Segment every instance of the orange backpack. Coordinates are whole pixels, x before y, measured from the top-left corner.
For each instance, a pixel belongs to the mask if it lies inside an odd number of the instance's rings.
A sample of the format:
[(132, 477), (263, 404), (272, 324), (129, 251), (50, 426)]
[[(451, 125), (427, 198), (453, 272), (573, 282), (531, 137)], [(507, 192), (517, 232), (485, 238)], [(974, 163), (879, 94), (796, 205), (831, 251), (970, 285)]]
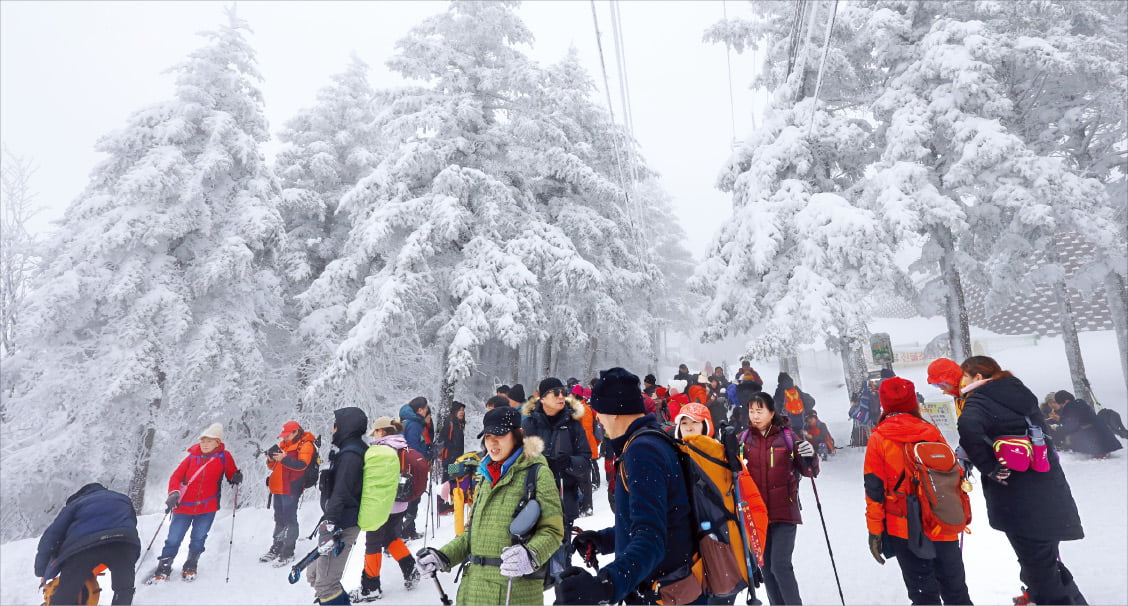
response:
[[(734, 484), (734, 473), (723, 443), (705, 435), (690, 435), (678, 440), (663, 432), (647, 429), (634, 434), (624, 447), (624, 453), (635, 437), (647, 434), (658, 435), (673, 446), (678, 456), (686, 482), (691, 512), (691, 521), (695, 525), (693, 562), (691, 566), (692, 586), (697, 588), (676, 596), (683, 589), (677, 589), (668, 593), (662, 588), (657, 588), (663, 604), (684, 604), (682, 596), (691, 601), (703, 592), (711, 596), (733, 596), (753, 582), (755, 572), (749, 572), (745, 558), (746, 552), (753, 556), (753, 567), (762, 567), (768, 522), (767, 508), (751, 476), (739, 461), (740, 471)], [(622, 485), (627, 490), (625, 468), (619, 466)], [(748, 545), (744, 544), (743, 537), (747, 537)]]
[(794, 387), (784, 390), (784, 408), (788, 415), (801, 415), (804, 411), (804, 404), (798, 389)]
[(905, 472), (894, 488), (894, 492), (907, 481), (906, 499), (913, 498), (919, 501), (922, 529), (927, 534), (957, 534), (965, 532), (972, 519), (970, 500), (964, 489), (964, 469), (959, 463), (954, 451), (946, 443), (923, 441), (903, 444)]
[[(100, 564), (92, 570), (91, 576), (87, 578), (80, 590), (79, 597), (79, 604), (88, 605), (95, 605), (99, 603), (101, 589), (97, 577), (102, 575), (107, 568), (104, 564)], [(60, 577), (56, 576), (44, 584), (43, 589), (44, 601), (42, 606), (50, 606), (52, 599), (60, 581)]]

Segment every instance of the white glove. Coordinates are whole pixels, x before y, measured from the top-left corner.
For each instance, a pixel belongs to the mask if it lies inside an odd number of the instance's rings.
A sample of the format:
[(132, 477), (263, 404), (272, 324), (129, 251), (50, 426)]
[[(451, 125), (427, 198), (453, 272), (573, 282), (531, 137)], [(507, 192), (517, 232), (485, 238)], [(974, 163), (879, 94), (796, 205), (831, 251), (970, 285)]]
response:
[(796, 444), (797, 452), (801, 457), (810, 458), (815, 456), (815, 450), (811, 443), (803, 439)]
[(499, 569), (500, 575), (508, 577), (520, 577), (531, 573), (535, 571), (536, 567), (531, 550), (523, 545), (512, 545), (503, 549), (500, 554), (502, 562)]
[(318, 543), (317, 547), (318, 551), (321, 555), (326, 556), (332, 553), (336, 550), (341, 532), (336, 528), (334, 524), (324, 519), (318, 526)]
[(416, 553), (416, 567), (423, 576), (434, 577), (437, 572), (445, 567), (445, 559), (440, 552), (433, 548), (425, 548)]

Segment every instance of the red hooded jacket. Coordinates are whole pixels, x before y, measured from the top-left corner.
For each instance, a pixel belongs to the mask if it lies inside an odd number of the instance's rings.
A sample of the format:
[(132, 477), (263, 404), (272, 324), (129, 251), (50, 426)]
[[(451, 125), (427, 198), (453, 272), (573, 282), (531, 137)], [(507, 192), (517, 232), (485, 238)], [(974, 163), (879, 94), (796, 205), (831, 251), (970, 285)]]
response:
[[(181, 491), (180, 503), (172, 513), (195, 515), (213, 512), (219, 510), (219, 499), (221, 492), (221, 483), (225, 476), (229, 481), (238, 469), (231, 455), (226, 450), (222, 442), (216, 449), (207, 455), (202, 454), (199, 444), (194, 444), (187, 449), (189, 454), (171, 475), (168, 486), (168, 492)], [(188, 484), (182, 488), (181, 484)]]

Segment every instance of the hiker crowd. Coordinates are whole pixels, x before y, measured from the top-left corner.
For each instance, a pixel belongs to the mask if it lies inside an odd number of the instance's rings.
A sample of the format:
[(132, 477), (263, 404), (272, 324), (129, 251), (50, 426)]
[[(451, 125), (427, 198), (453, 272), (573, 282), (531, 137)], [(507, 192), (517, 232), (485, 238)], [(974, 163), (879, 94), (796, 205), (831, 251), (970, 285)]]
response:
[[(801, 513), (798, 485), (806, 477), (813, 483), (837, 447), (812, 398), (786, 373), (778, 374), (774, 394), (766, 393), (760, 375), (745, 360), (730, 381), (719, 366), (694, 374), (685, 365), (662, 387), (652, 374), (641, 379), (623, 368), (609, 368), (587, 383), (548, 377), (527, 397), (523, 384), (503, 385), (487, 400), (478, 443), (466, 444), (466, 406), (455, 400), (437, 431), (427, 398), (410, 399), (395, 418), (383, 416), (372, 422), (360, 407), (334, 410), (327, 469), (321, 464), (321, 439), (295, 421), (288, 421), (266, 454), (265, 468), (275, 522), (271, 544), (259, 561), (278, 567), (290, 566), (291, 584), (305, 575), (320, 605), (370, 601), (383, 597), (381, 576), (384, 553), (394, 558), (407, 590), (431, 579), (445, 604), (451, 603), (435, 573), (454, 570), (458, 604), (542, 604), (545, 589), (554, 589), (557, 604), (733, 604), (741, 593), (751, 605), (761, 584), (771, 605), (803, 603), (792, 560)], [(864, 491), (868, 549), (879, 565), (895, 557), (912, 604), (972, 604), (965, 578), (960, 538), (972, 518), (968, 493), (975, 470), (982, 479), (990, 527), (1005, 533), (1019, 560), (1023, 594), (1015, 603), (1084, 604), (1084, 597), (1059, 555), (1058, 542), (1083, 538), (1079, 516), (1057, 454), (1059, 442), (1098, 457), (1121, 446), (1086, 403), (1061, 390), (1043, 403), (992, 358), (976, 355), (959, 364), (942, 358), (929, 366), (929, 382), (955, 397), (960, 447), (956, 452), (922, 415), (915, 385), (891, 373), (866, 388), (878, 407), (865, 432)], [(74, 494), (42, 536), (34, 567), (50, 604), (84, 604), (98, 589), (90, 575), (109, 569), (115, 604), (131, 604), (141, 546), (131, 499), (92, 482)], [(166, 580), (185, 537), (190, 538), (181, 578), (194, 580), (226, 479), (236, 492), (244, 475), (223, 443), (223, 426), (214, 423), (203, 431), (169, 479), (166, 506), (167, 535), (148, 583)], [(426, 506), (454, 516), (456, 536), (449, 543), (412, 552), (406, 544), (421, 537), (415, 520), (435, 477), (442, 486)], [(299, 497), (316, 485), (322, 513), (315, 530), (316, 548), (296, 558)], [(593, 513), (593, 491), (605, 481), (615, 521), (612, 527), (580, 529), (576, 521)], [(343, 579), (346, 561), (363, 531), (364, 564), (358, 588), (348, 592)], [(614, 555), (614, 560), (600, 568), (599, 555)]]

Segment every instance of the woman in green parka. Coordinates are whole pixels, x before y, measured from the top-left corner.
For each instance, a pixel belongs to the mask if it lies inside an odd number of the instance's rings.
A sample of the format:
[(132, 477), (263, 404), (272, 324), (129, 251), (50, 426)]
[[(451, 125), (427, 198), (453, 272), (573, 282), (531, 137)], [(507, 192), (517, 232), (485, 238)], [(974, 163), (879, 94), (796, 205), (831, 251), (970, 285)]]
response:
[[(505, 605), (511, 579), (510, 604), (542, 605), (544, 593), (544, 564), (560, 548), (563, 538), (563, 522), (560, 498), (552, 474), (542, 453), (544, 443), (538, 438), (523, 438), (519, 411), (510, 407), (498, 407), (485, 414), (482, 433), (488, 457), (481, 462), (476, 477), (476, 490), (468, 530), (441, 548), (425, 548), (417, 553), (417, 565), (424, 575), (432, 576), (439, 570), (446, 571), (466, 561), (455, 603), (462, 605)], [(511, 538), (508, 530), (525, 491), (526, 479), (531, 467), (537, 464), (535, 498), (541, 509), (540, 519), (522, 543)]]

